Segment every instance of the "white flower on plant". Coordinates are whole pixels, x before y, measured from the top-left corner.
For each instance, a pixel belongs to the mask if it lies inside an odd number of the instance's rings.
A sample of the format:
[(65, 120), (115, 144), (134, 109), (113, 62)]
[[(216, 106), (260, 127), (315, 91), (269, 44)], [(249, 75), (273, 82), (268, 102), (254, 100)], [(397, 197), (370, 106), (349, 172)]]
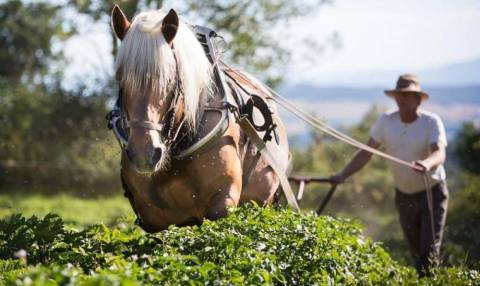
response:
[(33, 282), (31, 278), (27, 276), (28, 277), (25, 277), (23, 281), (24, 285), (32, 285)]
[(26, 259), (26, 258), (28, 254), (26, 250), (22, 249), (19, 250), (15, 252), (14, 251), (14, 256), (19, 259)]

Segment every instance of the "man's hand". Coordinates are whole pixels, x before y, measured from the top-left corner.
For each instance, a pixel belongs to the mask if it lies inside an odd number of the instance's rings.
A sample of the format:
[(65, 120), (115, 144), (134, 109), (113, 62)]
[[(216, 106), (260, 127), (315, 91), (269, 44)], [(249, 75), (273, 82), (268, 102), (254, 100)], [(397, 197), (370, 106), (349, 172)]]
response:
[(429, 163), (429, 161), (425, 160), (416, 160), (418, 161), (414, 161), (413, 164), (421, 169), (422, 170), (415, 169), (415, 171), (420, 172), (418, 173), (424, 174), (430, 171), (432, 167)]
[(346, 177), (342, 174), (344, 173), (340, 173), (335, 175), (334, 175), (330, 177), (330, 181), (332, 185), (337, 185), (343, 183), (346, 179)]
[[(345, 180), (365, 166), (371, 158), (373, 153), (363, 150), (358, 150), (354, 156), (344, 169), (339, 173), (330, 177), (331, 185), (337, 185), (343, 183)], [(377, 142), (372, 138), (370, 138), (367, 145), (377, 150), (381, 145), (381, 144)]]

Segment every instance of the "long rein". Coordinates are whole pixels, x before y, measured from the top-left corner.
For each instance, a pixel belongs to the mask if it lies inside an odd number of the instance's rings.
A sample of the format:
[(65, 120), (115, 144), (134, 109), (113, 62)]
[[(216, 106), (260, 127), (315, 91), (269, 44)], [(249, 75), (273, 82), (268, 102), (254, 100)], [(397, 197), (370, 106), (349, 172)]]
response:
[[(315, 129), (319, 130), (339, 140), (357, 148), (410, 168), (417, 171), (421, 172), (425, 171), (422, 168), (416, 165), (371, 147), (335, 129), (324, 122), (323, 122), (316, 117), (304, 111), (289, 101), (267, 85), (263, 83), (261, 84), (272, 94), (271, 99), (303, 121), (307, 123)], [(430, 222), (433, 241), (434, 245), (436, 243), (435, 234), (433, 212), (433, 196), (430, 184), (427, 175), (423, 172), (423, 179), (427, 196), (427, 203), (430, 216)], [(228, 70), (247, 82), (254, 85), (251, 80), (228, 65), (224, 62), (220, 60), (220, 61)], [(435, 246), (434, 247), (434, 256), (439, 257)]]

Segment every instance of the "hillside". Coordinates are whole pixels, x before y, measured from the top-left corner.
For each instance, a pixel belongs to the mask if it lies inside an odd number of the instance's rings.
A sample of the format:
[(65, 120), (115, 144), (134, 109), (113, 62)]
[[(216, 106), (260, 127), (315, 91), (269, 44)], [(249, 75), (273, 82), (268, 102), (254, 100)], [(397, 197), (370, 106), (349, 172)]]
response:
[(44, 218), (13, 216), (0, 222), (0, 281), (4, 281), (6, 285), (186, 285), (398, 285), (478, 285), (480, 281), (479, 271), (453, 268), (438, 270), (432, 278), (418, 280), (414, 270), (400, 265), (392, 259), (380, 244), (362, 236), (361, 227), (354, 222), (310, 215), (299, 215), (289, 210), (246, 206), (232, 211), (228, 218), (213, 222), (207, 221), (200, 227), (172, 227), (168, 230), (154, 235), (145, 234), (129, 221), (119, 221), (116, 226), (109, 228), (103, 225), (94, 225), (80, 231), (66, 225), (59, 216), (48, 215)]
[[(289, 85), (285, 85), (279, 89), (280, 93), (284, 95), (291, 100), (307, 101), (311, 100), (318, 101), (365, 101), (375, 103), (388, 102), (388, 98), (384, 95), (383, 90), (391, 86), (393, 87), (394, 81), (392, 84), (384, 86), (359, 87), (349, 86), (319, 86), (305, 83)], [(422, 88), (430, 94), (432, 100), (436, 103), (446, 104), (453, 103), (480, 103), (480, 85), (470, 85), (472, 86), (450, 87), (435, 87), (426, 86)]]
[[(366, 87), (338, 86), (320, 86), (304, 83), (282, 86), (278, 91), (296, 105), (326, 121), (336, 127), (352, 126), (358, 124), (374, 105), (384, 108), (395, 108), (395, 102), (384, 95), (383, 90), (388, 87), (393, 86), (394, 82), (389, 85)], [(480, 120), (480, 84), (470, 86), (430, 87), (423, 87), (430, 95), (431, 99), (421, 106), (423, 108), (436, 113), (440, 115), (444, 122), (448, 138), (452, 140), (465, 121)], [(282, 118), (286, 124), (289, 137), (293, 146), (303, 149), (311, 142), (310, 134), (312, 130), (304, 123), (285, 110), (280, 109)]]
[(472, 58), (474, 59), (447, 63), (442, 65), (422, 68), (397, 68), (377, 70), (366, 67), (365, 70), (333, 72), (325, 74), (326, 78), (316, 77), (315, 82), (327, 85), (364, 87), (371, 86), (388, 86), (393, 85), (399, 74), (406, 73), (413, 73), (418, 75), (423, 86), (436, 87), (451, 87), (476, 86), (480, 85), (480, 58)]

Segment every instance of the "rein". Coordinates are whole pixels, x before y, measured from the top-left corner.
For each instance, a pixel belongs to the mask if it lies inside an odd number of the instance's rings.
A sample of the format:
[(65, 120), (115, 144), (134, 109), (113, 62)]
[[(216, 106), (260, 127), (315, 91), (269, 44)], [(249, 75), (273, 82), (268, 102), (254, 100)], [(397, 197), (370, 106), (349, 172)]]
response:
[[(317, 118), (299, 108), (280, 95), (275, 90), (264, 84), (262, 85), (275, 96), (270, 98), (303, 121), (307, 123), (316, 129), (328, 134), (333, 137), (348, 144), (368, 152), (408, 167), (418, 171), (424, 171), (421, 167), (373, 148), (331, 127)], [(229, 71), (240, 77), (244, 80), (253, 84), (250, 80), (223, 62), (221, 63), (229, 69)]]
[[(291, 113), (314, 128), (323, 132), (343, 142), (355, 147), (396, 163), (406, 166), (417, 171), (423, 172), (423, 169), (415, 164), (401, 159), (371, 147), (337, 130), (296, 106), (267, 85), (263, 83), (263, 86), (274, 96), (270, 96), (271, 99)], [(430, 224), (432, 235), (432, 243), (436, 245), (434, 221), (433, 198), (433, 194), (427, 175), (425, 172), (422, 176), (424, 182), (427, 199), (428, 210), (430, 215)], [(220, 62), (232, 73), (238, 76), (243, 80), (253, 85), (252, 81), (222, 61)], [(438, 259), (438, 254), (436, 249), (434, 246), (434, 257)], [(320, 207), (323, 211), (324, 206)]]

